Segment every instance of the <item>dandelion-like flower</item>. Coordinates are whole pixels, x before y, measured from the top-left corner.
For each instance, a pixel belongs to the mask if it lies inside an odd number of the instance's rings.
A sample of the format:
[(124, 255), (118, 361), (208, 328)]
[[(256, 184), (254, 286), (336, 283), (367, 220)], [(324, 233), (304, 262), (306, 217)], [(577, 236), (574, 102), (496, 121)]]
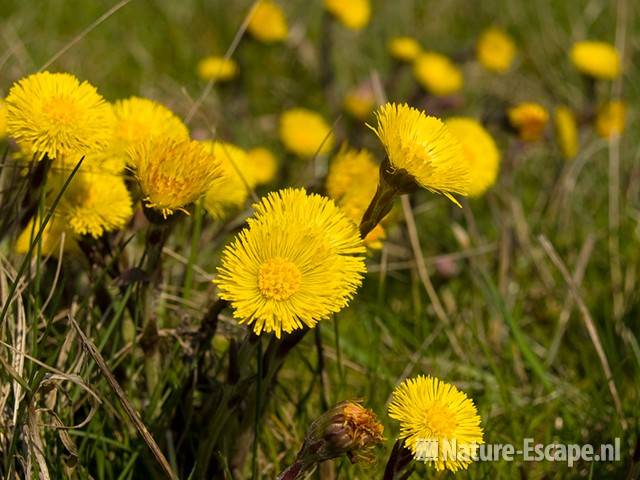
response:
[(432, 52), (424, 52), (417, 56), (414, 62), (413, 68), (414, 74), (419, 83), (428, 91), (435, 96), (446, 96), (460, 91), (463, 85), (463, 78), (461, 70), (447, 57), (438, 53)]
[(495, 183), (498, 174), (500, 159), (500, 153), (492, 136), (477, 120), (471, 118), (457, 117), (446, 121), (447, 126), (452, 134), (457, 137), (461, 144), (469, 165), (469, 185), (467, 191), (468, 195), (474, 197), (482, 195), (485, 191)]
[(345, 111), (355, 118), (361, 120), (366, 120), (370, 116), (374, 109), (375, 105), (375, 100), (372, 88), (368, 83), (364, 83), (348, 91), (344, 98), (343, 105)]
[(413, 62), (423, 50), (417, 40), (412, 37), (406, 36), (392, 37), (388, 42), (387, 47), (389, 53), (393, 58), (403, 62)]
[[(57, 258), (60, 251), (61, 245), (63, 253), (76, 253), (80, 252), (75, 236), (68, 228), (63, 217), (54, 215), (45, 226), (40, 239), (40, 254), (46, 256), (51, 255)], [(14, 247), (15, 252), (19, 254), (26, 254), (34, 241), (41, 224), (41, 217), (37, 216), (32, 218), (17, 238)], [(64, 241), (64, 245), (60, 244)]]
[(543, 135), (544, 131), (549, 119), (549, 115), (547, 111), (542, 105), (532, 102), (523, 102), (513, 107), (508, 110), (508, 116), (510, 123), (518, 132), (520, 138), (524, 141), (531, 142), (539, 140)]
[(220, 161), (200, 143), (196, 141), (177, 141), (165, 138), (145, 142), (135, 145), (129, 150), (130, 164), (136, 165), (136, 175), (143, 193), (146, 207), (156, 209), (166, 218), (176, 210), (184, 210), (185, 206), (195, 201), (210, 188), (214, 180), (221, 175)]
[(368, 24), (371, 12), (370, 0), (324, 0), (324, 7), (341, 22), (345, 26), (353, 30), (360, 30)]
[(478, 39), (476, 46), (476, 56), (481, 65), (488, 70), (499, 73), (504, 73), (511, 67), (516, 53), (516, 48), (512, 39), (507, 33), (500, 29), (495, 27), (491, 27), (483, 32)]
[(317, 194), (307, 194), (304, 189), (286, 189), (270, 193), (254, 206), (255, 214), (248, 221), (248, 225), (224, 251), (216, 282), (220, 292), (220, 297), (229, 301), (234, 309), (233, 315), (241, 323), (251, 325), (256, 334), (273, 332), (279, 338), (283, 332), (289, 333), (304, 326), (313, 327), (321, 320), (345, 307), (360, 286), (365, 268), (363, 254), (365, 250), (354, 223), (330, 200)]
[(416, 459), (422, 459), (429, 456), (425, 450), (431, 442), (437, 442), (437, 452), (441, 454), (447, 445), (455, 449), (449, 456), (437, 455), (435, 459), (430, 458), (425, 460), (433, 465), (440, 471), (446, 469), (454, 472), (468, 467), (479, 445), (483, 443), (483, 433), (480, 423), (481, 419), (472, 400), (454, 386), (431, 376), (419, 376), (412, 379), (407, 379), (394, 390), (392, 400), (389, 407), (389, 416), (400, 422), (400, 439), (404, 439), (405, 443)]
[(205, 195), (204, 205), (208, 213), (215, 219), (223, 219), (231, 212), (243, 207), (251, 190), (256, 184), (254, 173), (247, 153), (242, 149), (229, 143), (208, 141), (202, 143), (213, 156), (220, 162), (221, 174), (212, 182)]
[(619, 100), (613, 100), (601, 106), (598, 110), (595, 122), (596, 131), (600, 137), (608, 139), (621, 135), (625, 128), (627, 107), (625, 103)]
[(9, 135), (22, 147), (41, 160), (45, 156), (56, 159), (70, 153), (84, 153), (106, 147), (111, 139), (113, 120), (112, 108), (98, 93), (95, 87), (85, 81), (81, 83), (73, 75), (65, 73), (40, 72), (22, 79), (12, 86), (6, 99), (7, 111), (7, 127)]
[(311, 157), (317, 154), (326, 154), (331, 150), (334, 140), (331, 128), (319, 114), (310, 110), (299, 108), (296, 108), (285, 111), (280, 118), (280, 138), (287, 149), (292, 152), (301, 157)]
[(583, 74), (599, 79), (613, 79), (619, 77), (621, 70), (621, 66), (620, 55), (614, 46), (606, 42), (594, 41), (582, 41), (574, 44), (571, 50), (570, 55), (571, 60), (575, 67)]
[(575, 116), (571, 109), (567, 106), (561, 105), (556, 108), (554, 117), (557, 142), (564, 157), (568, 159), (575, 157), (578, 151), (579, 145), (579, 134)]
[(249, 150), (247, 153), (249, 161), (257, 185), (268, 184), (273, 180), (277, 172), (278, 163), (273, 153), (269, 149), (262, 147), (257, 147)]
[(232, 59), (216, 56), (210, 56), (203, 59), (198, 63), (197, 70), (199, 77), (205, 80), (222, 82), (230, 80), (236, 77), (238, 73), (238, 64)]
[(280, 6), (270, 0), (260, 0), (256, 6), (248, 26), (248, 30), (251, 35), (258, 40), (265, 43), (271, 43), (285, 40), (288, 34), (288, 27), (286, 18)]

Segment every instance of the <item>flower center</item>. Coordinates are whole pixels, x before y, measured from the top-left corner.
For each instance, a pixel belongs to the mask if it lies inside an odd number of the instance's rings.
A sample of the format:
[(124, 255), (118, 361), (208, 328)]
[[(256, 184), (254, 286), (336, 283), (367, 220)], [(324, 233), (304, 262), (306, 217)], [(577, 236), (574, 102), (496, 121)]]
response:
[(77, 120), (77, 110), (74, 104), (64, 97), (54, 97), (45, 104), (44, 108), (44, 112), (52, 122), (63, 125), (69, 125), (73, 123)]
[(265, 298), (280, 301), (286, 300), (299, 290), (301, 279), (301, 273), (298, 267), (293, 263), (285, 259), (279, 257), (275, 257), (264, 262), (259, 269), (258, 284), (260, 291)]
[(425, 423), (433, 438), (452, 438), (456, 428), (456, 422), (453, 413), (445, 406), (436, 402), (432, 407), (427, 410), (425, 417)]

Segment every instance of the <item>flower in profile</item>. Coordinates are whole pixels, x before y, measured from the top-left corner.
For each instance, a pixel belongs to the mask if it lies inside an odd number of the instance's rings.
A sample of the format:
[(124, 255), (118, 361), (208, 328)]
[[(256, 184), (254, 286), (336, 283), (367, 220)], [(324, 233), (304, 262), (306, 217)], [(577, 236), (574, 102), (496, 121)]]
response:
[(322, 116), (313, 111), (301, 108), (296, 108), (285, 111), (280, 118), (280, 138), (287, 149), (292, 152), (301, 157), (312, 157), (317, 154), (326, 154), (331, 150), (334, 140), (331, 128), (325, 121)]
[(481, 65), (488, 70), (499, 73), (504, 73), (511, 67), (516, 53), (516, 48), (512, 39), (507, 33), (500, 29), (495, 27), (491, 27), (484, 31), (480, 36), (476, 45), (476, 56)]
[(1, 98), (0, 101), (0, 139), (4, 138), (6, 136), (7, 132), (6, 110), (6, 106), (3, 100)]
[(602, 105), (598, 110), (595, 122), (596, 131), (600, 137), (608, 139), (621, 135), (625, 128), (627, 107), (625, 103), (619, 100), (613, 100)]
[[(432, 464), (439, 471), (446, 469), (455, 472), (468, 467), (479, 445), (483, 443), (483, 433), (480, 423), (481, 419), (472, 400), (454, 386), (432, 377), (421, 375), (415, 378), (405, 380), (394, 390), (392, 400), (389, 406), (389, 416), (400, 422), (400, 433), (399, 438), (404, 440), (407, 447), (413, 454), (415, 459), (424, 459)], [(433, 442), (437, 442), (438, 452), (442, 452), (447, 445), (456, 449), (457, 455), (429, 457), (424, 450)]]
[(324, 7), (341, 22), (345, 26), (353, 30), (360, 30), (368, 24), (370, 17), (370, 0), (324, 0)]
[(492, 136), (478, 121), (472, 118), (454, 117), (446, 121), (447, 126), (452, 134), (457, 137), (461, 144), (469, 165), (469, 185), (467, 191), (469, 196), (476, 197), (481, 195), (495, 183), (498, 173), (500, 161), (500, 153)]
[(278, 166), (278, 162), (273, 154), (269, 149), (262, 147), (256, 147), (247, 152), (251, 169), (257, 185), (269, 184), (274, 178), (276, 174)]
[(98, 93), (95, 87), (85, 81), (81, 83), (72, 74), (64, 73), (40, 72), (22, 79), (12, 86), (6, 99), (8, 133), (22, 147), (41, 160), (45, 155), (54, 160), (69, 153), (84, 153), (107, 146), (111, 138), (113, 122), (113, 114), (111, 106)]
[(259, 0), (256, 6), (248, 26), (248, 30), (251, 35), (258, 40), (265, 43), (272, 43), (285, 40), (288, 34), (288, 27), (285, 15), (282, 10), (277, 4), (270, 0)]
[(369, 84), (370, 83), (363, 83), (347, 92), (344, 98), (343, 105), (344, 110), (356, 119), (365, 120), (370, 116), (373, 111), (375, 104), (375, 100), (373, 90)]
[(203, 59), (198, 63), (197, 70), (199, 77), (205, 80), (222, 82), (230, 80), (236, 77), (238, 73), (238, 65), (233, 59), (216, 56), (210, 56)]
[(243, 207), (250, 193), (256, 182), (250, 160), (246, 152), (242, 149), (230, 143), (206, 141), (202, 143), (211, 154), (219, 161), (221, 168), (221, 175), (214, 179), (207, 191), (204, 198), (204, 206), (208, 213), (215, 219), (219, 220), (224, 218), (230, 213)]
[(126, 151), (135, 144), (159, 138), (171, 138), (177, 141), (188, 140), (189, 134), (187, 127), (173, 112), (163, 105), (152, 100), (133, 96), (127, 99), (116, 101), (112, 108), (116, 117), (112, 149), (126, 157)]
[(583, 74), (599, 79), (613, 79), (619, 77), (621, 70), (621, 66), (620, 55), (614, 46), (606, 42), (594, 41), (582, 41), (574, 44), (571, 50), (570, 55), (571, 60), (575, 67)]
[(144, 206), (158, 210), (165, 219), (176, 210), (184, 210), (185, 206), (195, 201), (209, 189), (214, 180), (221, 175), (220, 161), (199, 142), (195, 141), (178, 141), (168, 138), (163, 138), (140, 143), (135, 145), (129, 150), (130, 164), (135, 165), (136, 175), (144, 196)]
[(532, 102), (523, 102), (513, 107), (508, 110), (508, 118), (511, 125), (518, 131), (520, 139), (527, 142), (531, 142), (536, 141), (542, 138), (546, 125), (549, 119), (549, 115), (546, 109), (540, 104)]
[(463, 85), (463, 78), (461, 70), (447, 57), (438, 53), (432, 52), (425, 52), (418, 55), (414, 62), (413, 68), (414, 74), (419, 83), (428, 91), (435, 96), (446, 96), (460, 91)]
[(329, 199), (316, 194), (307, 194), (305, 189), (289, 189), (270, 193), (254, 206), (255, 214), (248, 221), (248, 225), (224, 251), (215, 281), (220, 291), (220, 297), (230, 302), (234, 310), (233, 316), (242, 324), (250, 324), (256, 334), (272, 332), (279, 338), (283, 332), (290, 333), (305, 326), (310, 328), (347, 305), (361, 283), (365, 268), (363, 254), (365, 250), (354, 223)]
[(575, 115), (569, 107), (562, 105), (556, 108), (554, 117), (555, 121), (555, 128), (558, 145), (564, 157), (568, 159), (575, 157), (578, 151), (579, 145), (579, 135)]
[(413, 62), (423, 50), (417, 40), (412, 37), (406, 36), (392, 37), (388, 42), (387, 46), (389, 53), (394, 59), (404, 62)]

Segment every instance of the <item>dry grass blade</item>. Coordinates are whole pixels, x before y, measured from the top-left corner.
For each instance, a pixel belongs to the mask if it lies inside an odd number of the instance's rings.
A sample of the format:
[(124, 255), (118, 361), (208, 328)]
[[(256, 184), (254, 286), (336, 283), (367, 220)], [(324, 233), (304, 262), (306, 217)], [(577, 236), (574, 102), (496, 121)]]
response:
[(167, 477), (171, 479), (178, 479), (169, 463), (151, 434), (142, 421), (140, 416), (128, 400), (124, 392), (115, 378), (109, 369), (104, 359), (91, 340), (87, 337), (74, 319), (70, 313), (68, 319), (75, 329), (84, 347), (97, 364), (100, 370), (118, 399), (126, 413), (162, 468)]

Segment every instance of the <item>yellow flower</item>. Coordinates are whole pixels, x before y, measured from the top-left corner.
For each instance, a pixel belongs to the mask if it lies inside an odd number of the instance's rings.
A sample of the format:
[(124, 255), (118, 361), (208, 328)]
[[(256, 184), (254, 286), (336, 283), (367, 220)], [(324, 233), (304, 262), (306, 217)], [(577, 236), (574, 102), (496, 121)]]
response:
[(600, 79), (613, 79), (619, 76), (621, 71), (621, 63), (619, 54), (613, 45), (605, 42), (593, 41), (582, 41), (574, 44), (571, 50), (570, 55), (571, 60), (577, 69), (582, 73), (589, 76)]
[(334, 140), (331, 128), (318, 113), (306, 109), (298, 108), (285, 111), (280, 118), (280, 137), (286, 148), (301, 157), (311, 157), (317, 154), (326, 154), (331, 150)]
[(110, 142), (113, 123), (113, 113), (110, 105), (99, 95), (94, 87), (86, 81), (81, 83), (72, 74), (40, 72), (22, 79), (12, 86), (6, 99), (8, 134), (40, 160), (46, 155), (50, 158), (57, 158), (72, 152), (84, 153), (105, 147)]
[(452, 193), (466, 195), (469, 185), (469, 166), (459, 142), (449, 131), (442, 121), (405, 104), (399, 105), (388, 103), (377, 110), (378, 126), (374, 130), (385, 148), (392, 171), (382, 171), (387, 174), (394, 175), (407, 174), (420, 186), (431, 191), (445, 195), (454, 203), (458, 204)]
[(491, 134), (476, 120), (471, 118), (457, 117), (446, 121), (447, 126), (452, 134), (457, 137), (468, 160), (470, 171), (469, 178), (468, 195), (474, 197), (482, 194), (495, 183), (499, 168), (500, 158), (500, 153)]
[(286, 19), (282, 10), (277, 4), (269, 0), (260, 0), (257, 5), (248, 26), (248, 30), (255, 39), (266, 43), (270, 43), (285, 40), (288, 34), (288, 28)]
[(353, 30), (360, 30), (368, 24), (370, 17), (370, 0), (324, 0), (324, 7), (341, 22), (345, 26)]
[(216, 282), (220, 292), (220, 297), (229, 301), (234, 309), (234, 317), (244, 324), (251, 324), (256, 334), (273, 332), (279, 338), (283, 332), (289, 333), (305, 326), (312, 328), (320, 321), (339, 311), (347, 305), (361, 283), (365, 268), (363, 254), (365, 250), (354, 223), (346, 217), (332, 201), (316, 194), (307, 194), (304, 189), (285, 189), (270, 194), (254, 205), (255, 215), (248, 220), (248, 225), (224, 251)]
[(511, 124), (518, 132), (521, 140), (530, 142), (539, 140), (543, 135), (545, 127), (549, 119), (549, 115), (547, 111), (542, 105), (532, 102), (523, 102), (513, 107), (508, 110), (508, 117)]
[(163, 105), (149, 99), (137, 97), (131, 97), (124, 100), (119, 100), (114, 104), (113, 109), (116, 119), (113, 142), (113, 147), (115, 151), (125, 156), (128, 149), (135, 144), (159, 138), (171, 138), (177, 141), (187, 140), (189, 136), (188, 129), (180, 119), (170, 110)]
[(221, 163), (221, 175), (212, 182), (205, 195), (204, 205), (209, 214), (215, 219), (224, 219), (228, 213), (243, 207), (250, 192), (256, 183), (249, 157), (243, 149), (229, 143), (207, 141), (203, 143), (208, 151)]
[(262, 147), (258, 147), (252, 149), (247, 152), (256, 183), (261, 185), (270, 183), (274, 178), (278, 167), (278, 163), (272, 152), (266, 148)]
[(238, 72), (238, 64), (232, 59), (228, 59), (223, 57), (209, 56), (200, 61), (197, 67), (198, 74), (203, 80), (223, 81), (227, 81), (235, 78)]
[(4, 138), (6, 136), (7, 132), (6, 110), (6, 106), (3, 100), (1, 98), (0, 101), (0, 139)]
[(345, 96), (343, 104), (344, 110), (355, 118), (361, 120), (366, 120), (371, 114), (375, 105), (375, 99), (371, 88), (368, 84), (364, 84), (349, 91)]
[(461, 70), (446, 56), (433, 52), (426, 52), (420, 54), (415, 60), (413, 68), (414, 74), (419, 83), (432, 94), (438, 96), (446, 96), (460, 91), (463, 85), (463, 78)]
[(625, 103), (619, 100), (615, 100), (607, 103), (600, 107), (597, 114), (595, 123), (596, 131), (601, 138), (610, 138), (621, 135), (624, 130), (626, 118), (627, 107)]
[(146, 206), (160, 211), (164, 218), (170, 215), (176, 210), (184, 210), (185, 206), (195, 201), (209, 189), (214, 180), (221, 175), (220, 161), (209, 152), (205, 146), (196, 141), (177, 141), (165, 138), (145, 142), (134, 145), (129, 151), (130, 159), (129, 163), (136, 166), (136, 175), (143, 193)]
[(418, 56), (421, 53), (422, 49), (419, 43), (414, 38), (407, 36), (403, 36), (399, 37), (395, 37), (391, 38), (387, 45), (390, 55), (395, 59), (406, 62), (413, 62)]
[(476, 53), (479, 63), (488, 70), (500, 73), (506, 72), (511, 66), (516, 52), (516, 48), (514, 43), (510, 36), (505, 32), (495, 27), (491, 27), (483, 32), (479, 38), (476, 47)]
[[(389, 416), (400, 422), (400, 439), (404, 439), (406, 445), (411, 451), (416, 459), (423, 459), (429, 456), (431, 442), (437, 442), (436, 459), (429, 458), (424, 460), (435, 466), (438, 471), (447, 469), (453, 472), (467, 468), (483, 439), (483, 432), (477, 410), (473, 402), (466, 394), (455, 387), (436, 378), (421, 375), (415, 378), (406, 380), (394, 390), (392, 400), (389, 406)], [(448, 447), (454, 449), (447, 458), (441, 454)], [(450, 457), (457, 454), (454, 458)]]
[(572, 111), (566, 106), (562, 105), (557, 107), (555, 111), (555, 123), (557, 140), (564, 157), (568, 159), (575, 157), (578, 151), (579, 145), (579, 135), (575, 117)]
[[(50, 219), (43, 231), (40, 242), (40, 253), (45, 256), (51, 255), (55, 257), (59, 254), (64, 234), (64, 240), (63, 253), (78, 253), (80, 250), (74, 235), (68, 228), (62, 217), (58, 217), (54, 215)], [(40, 227), (40, 222), (39, 217), (33, 217), (17, 238), (14, 247), (15, 252), (19, 254), (26, 254), (29, 250), (31, 243), (35, 241), (36, 236)]]

